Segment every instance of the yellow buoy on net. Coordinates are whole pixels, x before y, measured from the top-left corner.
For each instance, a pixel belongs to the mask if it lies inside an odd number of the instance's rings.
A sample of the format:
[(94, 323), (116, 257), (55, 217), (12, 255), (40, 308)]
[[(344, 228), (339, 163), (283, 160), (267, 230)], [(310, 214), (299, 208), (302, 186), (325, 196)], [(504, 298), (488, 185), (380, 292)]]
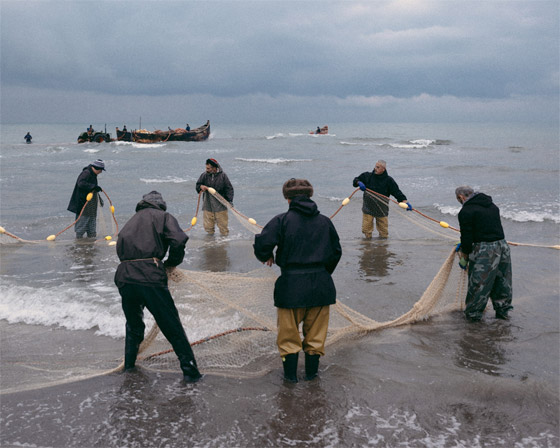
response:
[(399, 204), (398, 204), (401, 208), (406, 209), (408, 208), (408, 204), (405, 202), (399, 202)]
[(449, 228), (449, 224), (447, 222), (441, 221), (439, 223), (441, 227), (445, 228)]
[(4, 234), (5, 233), (5, 229), (4, 228), (0, 226), (0, 234)]
[(45, 239), (48, 241), (54, 241), (56, 238), (56, 234), (55, 236), (54, 234), (49, 236)]
[(93, 193), (90, 192), (86, 197), (86, 201), (90, 201), (93, 197)]
[(214, 188), (210, 187), (209, 186), (207, 190), (210, 194), (214, 195), (216, 194), (216, 190)]
[(117, 242), (115, 241), (110, 241), (108, 245), (111, 246), (113, 246), (117, 244)]
[(113, 215), (114, 215), (115, 211), (115, 207), (112, 205), (111, 204), (110, 210)]
[(342, 206), (346, 206), (350, 201), (350, 198), (346, 197), (348, 198), (345, 198), (342, 202)]
[(248, 222), (251, 224), (256, 225), (256, 220), (252, 218), (248, 218)]
[(196, 216), (192, 218), (191, 222), (191, 226), (193, 226), (193, 228), (196, 224), (197, 222), (197, 218)]
[(112, 240), (112, 236), (108, 235), (109, 236), (105, 236), (105, 240), (109, 241)]

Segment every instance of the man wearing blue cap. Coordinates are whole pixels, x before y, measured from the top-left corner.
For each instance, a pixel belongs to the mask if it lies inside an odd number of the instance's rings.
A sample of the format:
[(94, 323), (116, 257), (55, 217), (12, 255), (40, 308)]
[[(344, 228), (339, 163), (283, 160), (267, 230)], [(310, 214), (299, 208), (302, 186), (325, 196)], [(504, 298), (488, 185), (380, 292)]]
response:
[[(68, 206), (67, 210), (76, 214), (76, 222), (75, 226), (76, 238), (83, 238), (84, 233), (87, 233), (87, 237), (92, 238), (96, 237), (96, 226), (97, 206), (98, 200), (101, 207), (104, 201), (98, 196), (98, 192), (102, 190), (98, 183), (97, 177), (101, 172), (105, 170), (105, 164), (101, 159), (97, 159), (92, 163), (84, 168), (78, 177)], [(87, 196), (90, 192), (94, 193), (92, 198), (88, 203)]]

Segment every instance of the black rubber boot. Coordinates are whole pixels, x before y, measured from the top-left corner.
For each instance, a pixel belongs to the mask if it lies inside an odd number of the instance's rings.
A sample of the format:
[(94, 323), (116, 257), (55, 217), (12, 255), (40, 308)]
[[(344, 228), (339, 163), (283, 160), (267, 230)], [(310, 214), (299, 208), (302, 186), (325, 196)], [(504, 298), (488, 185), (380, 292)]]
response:
[(298, 382), (297, 374), (298, 358), (299, 352), (294, 354), (290, 354), (283, 357), (284, 379), (289, 382), (294, 383)]
[(125, 353), (124, 366), (124, 370), (130, 370), (134, 368), (140, 344), (140, 343), (136, 342), (133, 338), (127, 335), (125, 342)]
[(318, 372), (319, 362), (320, 355), (316, 354), (317, 355), (311, 355), (305, 352), (305, 374), (306, 372), (305, 380), (308, 381), (313, 379), (317, 376)]
[(200, 380), (202, 376), (197, 367), (196, 362), (194, 358), (187, 361), (186, 359), (179, 359), (182, 372), (183, 372), (183, 381), (190, 383), (194, 383)]

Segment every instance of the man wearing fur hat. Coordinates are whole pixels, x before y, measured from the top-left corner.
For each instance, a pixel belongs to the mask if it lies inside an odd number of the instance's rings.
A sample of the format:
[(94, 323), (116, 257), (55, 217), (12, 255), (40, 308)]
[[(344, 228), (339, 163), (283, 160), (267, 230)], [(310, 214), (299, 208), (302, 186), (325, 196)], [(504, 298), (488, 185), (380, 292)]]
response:
[[(278, 215), (268, 222), (259, 235), (255, 236), (254, 251), (256, 258), (270, 266), (275, 262), (281, 269), (281, 274), (275, 283), (274, 296), (274, 303), (277, 308), (278, 329), (277, 344), (283, 361), (284, 379), (290, 382), (297, 382), (297, 366), (299, 352), (303, 349), (305, 353), (305, 380), (311, 380), (317, 376), (320, 356), (324, 356), (324, 346), (328, 329), (329, 307), (336, 302), (336, 290), (331, 275), (339, 262), (342, 253), (337, 231), (329, 218), (319, 213), (317, 206), (311, 199), (313, 192), (313, 187), (306, 179), (292, 179), (283, 184), (283, 194), (289, 205), (288, 211)], [(303, 322), (303, 340), (299, 337), (299, 325)]]
[[(87, 237), (91, 238), (96, 237), (96, 226), (97, 206), (98, 202), (102, 207), (104, 203), (97, 193), (103, 190), (98, 185), (97, 177), (101, 172), (105, 170), (105, 164), (101, 159), (97, 159), (92, 163), (84, 168), (78, 177), (68, 206), (67, 210), (76, 214), (76, 220), (78, 220), (75, 225), (76, 238), (80, 239), (87, 231)], [(94, 194), (92, 198), (88, 203), (87, 196), (90, 192)], [(87, 201), (87, 205), (84, 209), (84, 207)], [(81, 212), (81, 217), (78, 219)]]
[(234, 194), (234, 189), (228, 177), (222, 169), (219, 163), (215, 159), (211, 158), (206, 160), (206, 168), (205, 172), (201, 174), (196, 184), (196, 189), (197, 193), (204, 192), (203, 201), (203, 225), (205, 230), (208, 234), (213, 235), (215, 231), (216, 224), (222, 236), (226, 236), (229, 234), (228, 223), (228, 214), (227, 207), (218, 200), (214, 195), (209, 193), (207, 189), (212, 188), (218, 193), (227, 201), (232, 205)]

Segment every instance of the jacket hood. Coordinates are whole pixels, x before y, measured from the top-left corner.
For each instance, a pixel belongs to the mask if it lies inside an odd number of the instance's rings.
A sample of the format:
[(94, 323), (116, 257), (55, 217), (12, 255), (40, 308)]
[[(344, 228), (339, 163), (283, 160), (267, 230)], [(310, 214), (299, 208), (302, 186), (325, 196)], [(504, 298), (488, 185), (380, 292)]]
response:
[(166, 211), (167, 207), (166, 203), (163, 199), (161, 194), (157, 191), (153, 191), (144, 195), (141, 201), (137, 204), (136, 208), (136, 212), (143, 209), (148, 208), (157, 208)]
[(306, 196), (302, 195), (293, 198), (290, 203), (289, 210), (293, 210), (307, 216), (314, 216), (319, 214), (318, 208), (315, 202)]
[(386, 168), (382, 174), (375, 174), (375, 172), (373, 172), (374, 176), (378, 177), (379, 178), (387, 177), (388, 175), (387, 169)]
[(491, 196), (487, 195), (483, 193), (475, 193), (471, 198), (466, 201), (464, 205), (478, 205), (484, 207), (490, 207), (493, 203)]

